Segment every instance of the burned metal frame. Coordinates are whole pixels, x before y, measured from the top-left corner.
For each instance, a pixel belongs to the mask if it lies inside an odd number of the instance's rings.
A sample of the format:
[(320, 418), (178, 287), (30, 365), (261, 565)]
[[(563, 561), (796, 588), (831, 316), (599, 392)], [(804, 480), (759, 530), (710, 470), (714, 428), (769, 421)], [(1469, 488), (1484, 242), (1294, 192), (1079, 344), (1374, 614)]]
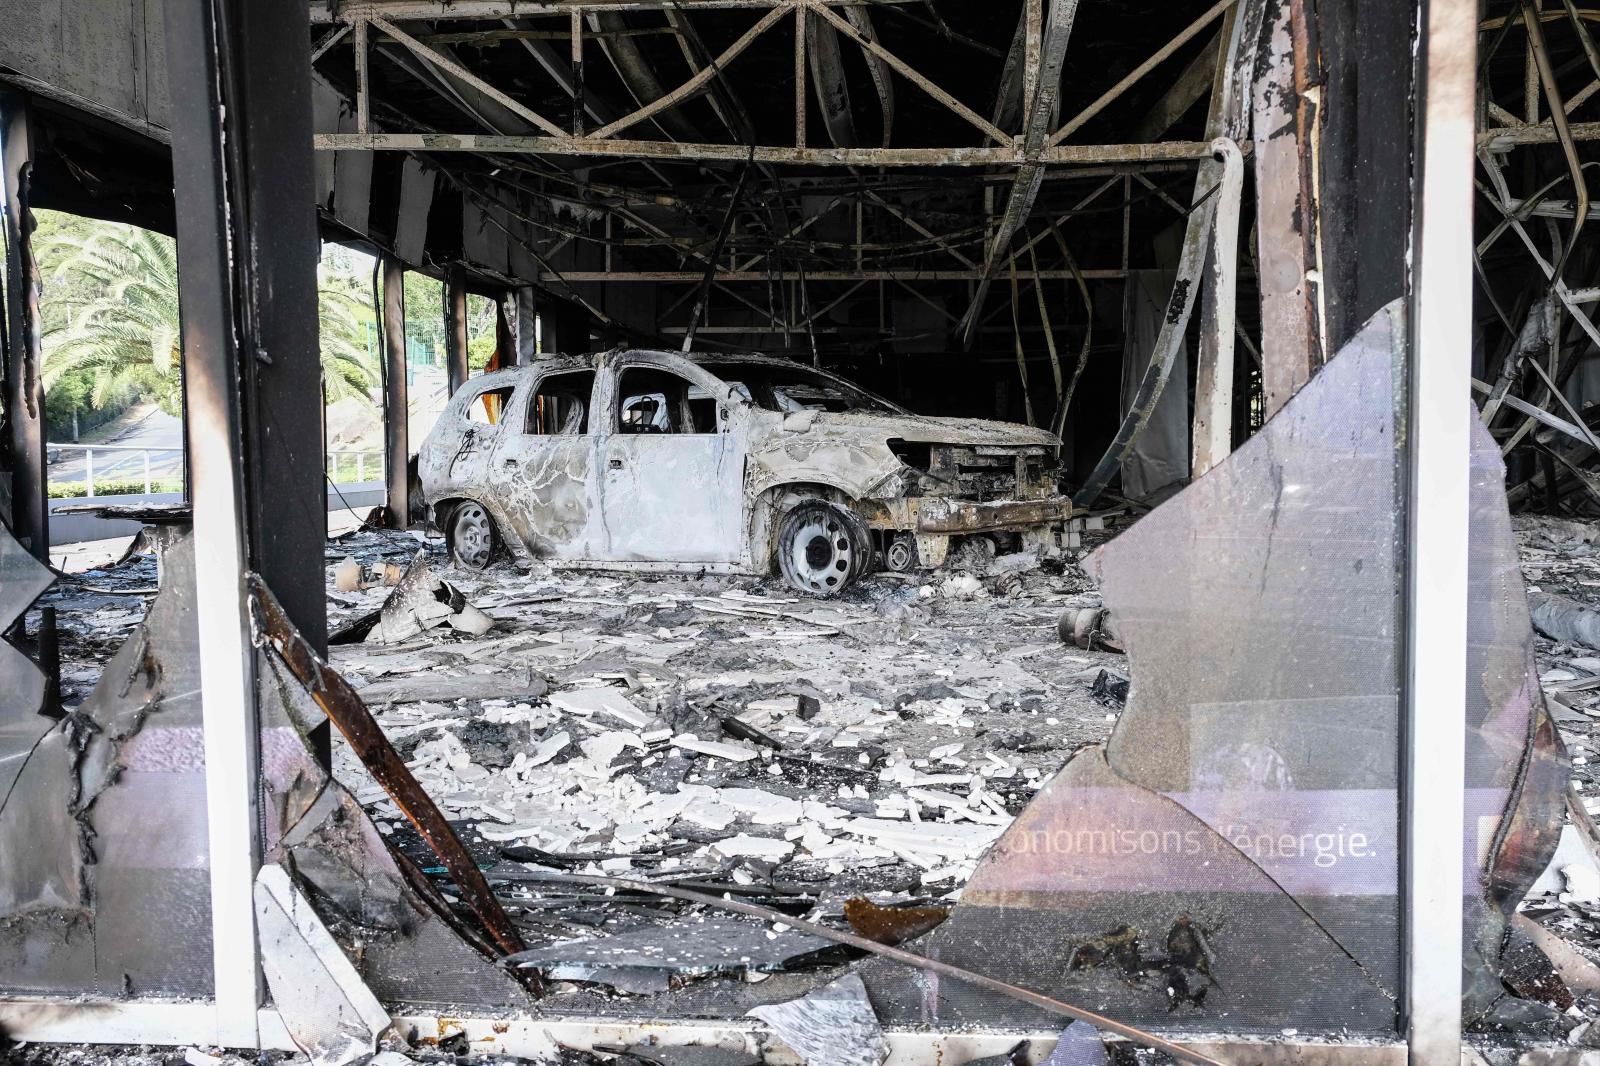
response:
[[(836, 0), (703, 0), (680, 5), (669, 0), (641, 0), (639, 3), (499, 5), (392, 2), (313, 5), (312, 21), (332, 25), (318, 53), (349, 45), (364, 53), (356, 57), (355, 132), (319, 131), (313, 140), (317, 150), (425, 153), (447, 161), (450, 153), (467, 152), (515, 165), (529, 155), (584, 160), (627, 159), (651, 167), (680, 162), (750, 162), (771, 166), (1016, 168), (999, 227), (989, 227), (983, 251), (969, 257), (923, 226), (922, 238), (950, 251), (964, 270), (895, 270), (893, 264), (875, 263), (858, 235), (865, 198), (854, 197), (858, 240), (835, 257), (840, 261), (808, 265), (751, 257), (716, 263), (713, 285), (756, 313), (749, 330), (788, 337), (835, 333), (815, 323), (818, 315), (790, 313), (787, 304), (835, 306), (839, 288), (813, 301), (810, 287), (822, 284), (899, 283), (920, 299), (940, 285), (949, 296), (952, 283), (976, 281), (958, 325), (970, 341), (989, 317), (984, 314), (990, 279), (1014, 269), (1020, 281), (1122, 276), (1123, 270), (1041, 271), (1018, 260), (1028, 248), (1002, 253), (1030, 213), (1048, 171), (1065, 167), (1163, 168), (1208, 157), (1210, 141), (1080, 145), (1069, 141), (1077, 131), (1228, 12), (1236, 0), (1220, 0), (1103, 93), (1089, 109), (1058, 127), (1055, 103), (1075, 2), (1028, 0), (1019, 26), (1019, 70), (1027, 80), (1022, 136), (980, 115), (884, 45), (870, 22), (873, 3), (836, 3)], [(663, 11), (692, 73), (678, 88), (635, 91), (637, 106), (622, 115), (598, 110), (582, 88), (583, 43), (587, 36), (604, 42), (620, 33), (614, 23), (617, 11)], [(385, 108), (383, 124), (360, 118), (380, 113), (365, 50), (402, 49), (412, 62), (445, 72), (506, 108), (525, 127), (460, 131), (421, 128)], [(796, 58), (795, 136), (784, 131), (756, 135), (725, 76), (726, 65), (793, 13)], [(831, 146), (807, 144), (813, 88), (820, 103), (837, 77), (819, 57), (820, 44), (807, 51), (807, 39), (859, 50), (885, 110), (885, 137), (881, 146), (862, 147), (830, 126)], [(606, 216), (605, 236), (524, 219), (567, 240), (598, 242), (603, 248), (604, 268), (555, 269), (541, 260), (539, 277), (527, 279), (561, 290), (607, 282), (698, 283), (712, 235), (661, 237), (701, 262), (679, 270), (637, 269), (613, 255), (612, 216), (647, 232), (659, 232), (638, 216), (595, 200)], [(537, 114), (470, 70), (465, 62), (432, 47), (518, 39), (572, 101), (571, 124)], [(891, 73), (926, 95), (942, 111), (975, 128), (982, 144), (924, 148), (889, 143)], [(723, 144), (691, 137), (681, 122), (664, 129), (667, 140), (627, 138), (630, 127), (676, 115), (676, 106), (707, 92), (731, 139)], [(698, 38), (689, 19), (694, 12), (746, 9), (759, 17), (713, 57)], [(797, 280), (793, 298), (785, 300), (784, 325), (724, 287), (737, 282), (772, 285), (774, 269), (781, 283)], [(402, 24), (427, 19), (445, 22), (499, 17), (507, 28), (431, 34)], [(569, 15), (567, 31), (539, 31), (539, 40), (527, 39), (528, 17)], [(640, 60), (602, 49), (626, 82)], [(569, 72), (547, 43), (567, 37), (573, 59)], [(804, 179), (767, 171), (778, 187), (803, 191)], [(686, 327), (659, 318), (649, 326), (658, 334), (684, 334)], [(369, 26), (369, 32), (335, 37), (340, 27)], [(766, 235), (775, 247), (794, 236)]]
[(29, 107), (21, 92), (0, 88), (0, 164), (3, 168), (3, 200), (5, 300), (0, 375), (4, 388), (3, 405), (5, 439), (0, 445), (9, 456), (11, 512), (4, 518), (21, 543), (40, 561), (49, 561), (43, 371), (39, 317), (37, 265), (33, 259), (28, 194), (32, 166)]

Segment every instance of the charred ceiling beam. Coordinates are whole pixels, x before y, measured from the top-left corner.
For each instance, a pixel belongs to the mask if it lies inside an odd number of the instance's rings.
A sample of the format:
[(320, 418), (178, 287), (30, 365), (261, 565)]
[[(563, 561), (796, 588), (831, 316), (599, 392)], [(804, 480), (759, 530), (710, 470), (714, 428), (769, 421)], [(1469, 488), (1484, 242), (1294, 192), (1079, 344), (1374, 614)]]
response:
[(1048, 128), (1056, 120), (1062, 68), (1077, 9), (1077, 0), (1053, 0), (1040, 30), (1037, 56), (1029, 55), (1030, 19), (1024, 18), (1024, 50), (1023, 91), (1027, 106), (1020, 146), (1025, 161), (1014, 179), (1003, 216), (986, 251), (984, 266), (962, 322), (963, 342), (969, 346), (994, 273), (1010, 249), (1013, 237), (1030, 213), (1042, 183), (1044, 166), (1040, 156), (1045, 149)]
[(314, 25), (342, 21), (349, 17), (373, 15), (399, 20), (467, 20), (508, 18), (541, 15), (566, 15), (574, 11), (659, 11), (670, 7), (682, 10), (714, 10), (780, 8), (790, 9), (814, 4), (841, 7), (863, 4), (879, 6), (920, 4), (923, 0), (595, 0), (585, 3), (562, 0), (374, 0), (312, 0), (309, 17)]
[[(930, 281), (977, 281), (984, 273), (978, 269), (952, 270), (889, 270), (888, 269), (807, 270), (807, 280), (819, 282), (890, 281), (907, 282)], [(686, 283), (699, 282), (704, 276), (704, 272), (663, 270), (659, 271), (561, 271), (559, 277), (570, 283), (599, 282), (647, 282)], [(1069, 280), (1081, 276), (1088, 279), (1120, 278), (1125, 274), (1119, 269), (1085, 270), (1075, 272), (1069, 269), (1020, 270), (1016, 271), (1019, 280)], [(767, 283), (773, 279), (766, 271), (718, 271), (713, 280), (720, 283)]]
[[(377, 150), (519, 154), (742, 162), (750, 156), (749, 147), (733, 144), (687, 143), (561, 136), (535, 137), (440, 133), (317, 133), (312, 140), (318, 151)], [(864, 148), (798, 148), (759, 144), (754, 151), (755, 162), (820, 166), (903, 167), (926, 166), (1022, 166), (1031, 161), (1015, 147)], [(1209, 141), (1167, 141), (1147, 144), (1065, 145), (1042, 149), (1033, 160), (1041, 165), (1164, 162), (1199, 159), (1210, 155)]]
[[(598, 33), (598, 43), (624, 84), (641, 108), (654, 104), (668, 95), (654, 69), (634, 40), (620, 34), (628, 28), (622, 14), (612, 11), (595, 11), (588, 14), (590, 30)], [(699, 130), (676, 107), (662, 111), (655, 118), (655, 123), (666, 136), (677, 140), (696, 141), (704, 139)]]

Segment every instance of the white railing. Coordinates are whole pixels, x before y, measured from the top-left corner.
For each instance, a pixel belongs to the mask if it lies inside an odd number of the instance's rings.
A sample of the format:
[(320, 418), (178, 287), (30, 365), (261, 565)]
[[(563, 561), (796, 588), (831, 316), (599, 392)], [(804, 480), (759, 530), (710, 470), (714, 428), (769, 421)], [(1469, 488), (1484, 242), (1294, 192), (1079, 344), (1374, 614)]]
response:
[(381, 449), (371, 449), (363, 450), (343, 449), (328, 452), (326, 456), (326, 473), (330, 481), (336, 484), (341, 483), (339, 473), (342, 459), (354, 458), (355, 472), (354, 483), (363, 483), (367, 481), (368, 461), (369, 456), (374, 460), (371, 465), (376, 480), (382, 480), (384, 476), (383, 467), (383, 453)]
[[(183, 475), (183, 452), (181, 447), (155, 448), (132, 446), (56, 444), (46, 444), (48, 461), (52, 465), (75, 456), (81, 456), (84, 466), (82, 478), (87, 498), (96, 496), (96, 480), (113, 480), (120, 479), (142, 481), (145, 496), (152, 494), (152, 481), (155, 473)], [(122, 473), (120, 478), (110, 477), (115, 472), (125, 471), (130, 466), (139, 473), (132, 476)], [(152, 455), (164, 457), (153, 462)]]
[[(46, 444), (49, 464), (54, 467), (78, 457), (84, 463), (81, 477), (75, 474), (69, 478), (52, 477), (51, 480), (82, 480), (87, 498), (96, 496), (96, 481), (123, 480), (142, 481), (144, 495), (152, 495), (154, 480), (161, 477), (183, 477), (183, 452), (180, 447), (164, 448), (112, 445), (52, 444)], [(331, 481), (339, 484), (341, 469), (348, 469), (353, 459), (355, 483), (366, 483), (369, 468), (377, 481), (384, 478), (383, 453), (381, 449), (341, 449), (327, 452), (325, 472)]]

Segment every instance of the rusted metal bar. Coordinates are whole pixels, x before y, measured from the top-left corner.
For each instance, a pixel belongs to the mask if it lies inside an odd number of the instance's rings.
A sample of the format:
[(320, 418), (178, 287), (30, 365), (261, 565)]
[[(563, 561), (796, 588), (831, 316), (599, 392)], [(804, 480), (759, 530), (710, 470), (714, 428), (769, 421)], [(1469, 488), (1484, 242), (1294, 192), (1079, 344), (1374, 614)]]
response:
[(1062, 396), (1051, 429), (1059, 436), (1064, 436), (1065, 422), (1077, 386), (1086, 368), (1092, 344), (1094, 307), (1083, 274), (1079, 271), (1075, 260), (1057, 224), (1052, 222), (1049, 229), (1073, 275), (1085, 312), (1084, 334), (1075, 368)]
[[(879, 98), (882, 126), (881, 146), (887, 148), (891, 142), (894, 119), (894, 91), (890, 66), (869, 50), (865, 55), (868, 71)], [(867, 6), (857, 4), (844, 7), (846, 17), (864, 39), (877, 43), (878, 37)]]
[(1565, 264), (1587, 219), (1589, 199), (1582, 168), (1566, 117), (1566, 112), (1537, 15), (1537, 11), (1529, 0), (1523, 0), (1522, 12), (1539, 79), (1550, 105), (1552, 129), (1556, 134), (1574, 184), (1575, 204), (1573, 226), (1559, 258), (1553, 268), (1553, 277), (1559, 279)]
[(369, 25), (365, 20), (359, 19), (354, 22), (353, 31), (353, 43), (356, 77), (356, 115), (357, 133), (370, 133), (370, 101), (369, 68), (370, 52), (368, 38)]
[(1236, 263), (1243, 174), (1242, 157), (1234, 141), (1219, 137), (1216, 143), (1224, 168), (1207, 279), (1208, 288), (1202, 313), (1202, 334), (1196, 372), (1191, 450), (1191, 478), (1200, 477), (1230, 453), (1232, 432), (1236, 290)]
[(1023, 396), (1024, 416), (1026, 424), (1030, 426), (1036, 425), (1027, 371), (1025, 351), (1022, 343), (1019, 310), (1019, 286), (1014, 258), (1009, 264), (1009, 274), (1011, 297), (1009, 302), (1011, 314), (1015, 358)]
[(1156, 1035), (1096, 1013), (987, 976), (852, 933), (794, 917), (783, 912), (729, 898), (646, 881), (562, 872), (553, 879), (576, 884), (586, 884), (696, 903), (783, 924), (834, 942), (986, 989), (1064, 1017), (1081, 1020), (1146, 1047), (1161, 1051), (1193, 1066), (1228, 1066), (1223, 1062)]
[(917, 4), (924, 0), (594, 0), (587, 2), (568, 0), (315, 0), (310, 11), (311, 24), (335, 23), (356, 16), (376, 15), (400, 21), (426, 20), (431, 21), (470, 20), (567, 14), (572, 11), (659, 11), (669, 7), (685, 10), (716, 10), (778, 8), (789, 9), (807, 2), (842, 7), (853, 5), (890, 6)]
[(583, 45), (584, 35), (581, 11), (574, 9), (570, 17), (570, 53), (572, 88), (572, 111), (570, 119), (571, 132), (574, 138), (584, 137), (584, 117), (585, 111), (584, 94)]
[[(526, 136), (459, 133), (391, 133), (316, 133), (312, 145), (319, 151), (373, 150), (620, 157), (624, 158), (742, 161), (749, 157), (749, 145), (694, 143), (563, 136)], [(1006, 147), (864, 148), (835, 148), (756, 145), (754, 162), (825, 166), (906, 167), (927, 166), (1019, 166), (1029, 160), (1008, 141)], [(1198, 159), (1209, 155), (1209, 141), (1168, 141), (1142, 144), (1092, 145), (1062, 145), (1040, 151), (1036, 161), (1043, 165), (1156, 163)], [(1600, 139), (1600, 122), (1589, 132), (1584, 124), (1573, 125), (1574, 135), (1583, 140), (1585, 133)]]
[(475, 913), (492, 942), (507, 955), (523, 950), (526, 946), (478, 867), (427, 792), (417, 782), (369, 712), (355, 689), (312, 650), (283, 612), (275, 597), (257, 575), (249, 574), (248, 581), (258, 642), (267, 642), (351, 746), (355, 754), (445, 866), (469, 908)]
[(372, 24), (393, 38), (415, 55), (443, 71), (465, 82), (519, 117), (555, 136), (564, 135), (559, 126), (528, 108), (469, 71), (456, 62), (405, 33), (381, 17), (369, 16)]
[(595, 141), (610, 138), (613, 134), (652, 117), (658, 113), (681, 102), (695, 93), (709, 82), (716, 75), (718, 68), (724, 67), (741, 53), (758, 37), (786, 14), (785, 10), (775, 8), (764, 15), (709, 64), (673, 90), (589, 134), (584, 141)]
[[(794, 143), (796, 148), (804, 148), (806, 144), (806, 119), (807, 115), (806, 92), (806, 76), (808, 35), (815, 35), (818, 31), (808, 25), (804, 6), (795, 8), (794, 50)], [(835, 137), (835, 144), (841, 147), (853, 147), (853, 138), (842, 143)], [(838, 57), (837, 33), (833, 40), (833, 53), (836, 61)], [(844, 105), (844, 120), (849, 121), (847, 98)], [(824, 114), (828, 115), (828, 107), (824, 103)], [(819, 92), (823, 91), (819, 81)]]
[(460, 266), (449, 269), (445, 280), (443, 313), (446, 327), (446, 351), (447, 395), (453, 396), (465, 383), (469, 374), (465, 274)]
[(351, 24), (344, 24), (336, 27), (330, 31), (314, 47), (310, 59), (313, 64), (325, 54), (351, 31)]
[[(883, 281), (974, 281), (982, 272), (975, 270), (866, 270), (808, 271), (807, 277), (815, 282)], [(693, 283), (701, 281), (705, 273), (694, 271), (622, 271), (611, 273), (600, 271), (562, 271), (558, 276), (569, 282), (644, 282)], [(1111, 279), (1124, 277), (1123, 271), (1115, 269), (1095, 269), (1078, 272), (1067, 269), (1019, 270), (1019, 280), (1060, 279), (1073, 279), (1079, 276), (1098, 279)], [(769, 280), (769, 274), (759, 271), (718, 271), (713, 279), (720, 283), (764, 283)], [(552, 281), (558, 275), (550, 273)]]
[[(1009, 251), (1015, 233), (1030, 213), (1042, 183), (1044, 168), (1038, 160), (1047, 143), (1047, 129), (1056, 114), (1063, 62), (1077, 12), (1077, 0), (1051, 0), (1039, 45), (1037, 71), (1024, 70), (1024, 86), (1033, 86), (1032, 94), (1024, 94), (1025, 115), (1020, 144), (1025, 161), (1014, 179), (1002, 218), (986, 248), (984, 267), (962, 319), (962, 342), (970, 345), (991, 279), (1000, 261)], [(1029, 51), (1026, 36), (1028, 27), (1025, 20), (1024, 55)]]
[(700, 285), (684, 336), (682, 351), (689, 352), (692, 348), (696, 328), (705, 311), (710, 291), (717, 272), (717, 264), (721, 257), (731, 230), (732, 223), (740, 206), (751, 166), (748, 161), (741, 170), (718, 231), (714, 245), (700, 280)]
[(1239, 0), (1220, 0), (1160, 49), (1052, 134), (1047, 142), (1051, 147), (1060, 144), (1122, 95), (1129, 88), (1222, 15)]
[[(1064, 382), (1062, 368), (1044, 292), (1044, 285), (1035, 283), (1034, 288), (1043, 332), (1050, 359), (1054, 384), (1054, 407), (1050, 423), (1054, 424), (1060, 409), (1064, 392)], [(1028, 252), (1030, 263), (1037, 272), (1037, 258), (1030, 244)], [(1015, 278), (1016, 269), (1013, 260), (1012, 274)], [(1013, 304), (1017, 301), (1013, 291)]]
[(853, 40), (870, 54), (880, 59), (916, 85), (937, 101), (973, 125), (997, 143), (1004, 145), (1012, 143), (1010, 137), (893, 54), (876, 41), (869, 39), (848, 22), (819, 0), (803, 0), (805, 7), (831, 22), (841, 33)]

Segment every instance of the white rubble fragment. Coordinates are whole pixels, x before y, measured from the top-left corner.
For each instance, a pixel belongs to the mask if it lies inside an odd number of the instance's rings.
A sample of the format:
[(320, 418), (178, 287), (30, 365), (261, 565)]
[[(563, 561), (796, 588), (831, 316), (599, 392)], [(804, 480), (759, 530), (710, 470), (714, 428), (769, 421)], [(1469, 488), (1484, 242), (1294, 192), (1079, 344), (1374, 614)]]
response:
[(1566, 890), (1559, 894), (1558, 899), (1564, 903), (1591, 903), (1600, 902), (1600, 872), (1591, 864), (1572, 864), (1561, 867), (1560, 872), (1565, 882)]
[(780, 860), (786, 858), (794, 852), (794, 844), (789, 841), (741, 834), (711, 844), (707, 849), (710, 856), (718, 860), (745, 857), (769, 860)]
[(672, 745), (686, 750), (735, 762), (741, 762), (756, 758), (759, 753), (755, 748), (742, 745), (713, 741), (700, 740), (694, 733), (683, 733), (672, 738)]
[(651, 718), (633, 704), (620, 690), (608, 686), (601, 688), (578, 689), (550, 694), (548, 698), (552, 706), (576, 715), (584, 717), (597, 713), (609, 715), (636, 729), (642, 729), (649, 724)]
[(530, 767), (540, 766), (549, 762), (569, 745), (572, 739), (570, 733), (563, 731), (553, 735), (537, 744), (531, 753), (518, 753), (517, 760), (525, 760), (525, 764)]

